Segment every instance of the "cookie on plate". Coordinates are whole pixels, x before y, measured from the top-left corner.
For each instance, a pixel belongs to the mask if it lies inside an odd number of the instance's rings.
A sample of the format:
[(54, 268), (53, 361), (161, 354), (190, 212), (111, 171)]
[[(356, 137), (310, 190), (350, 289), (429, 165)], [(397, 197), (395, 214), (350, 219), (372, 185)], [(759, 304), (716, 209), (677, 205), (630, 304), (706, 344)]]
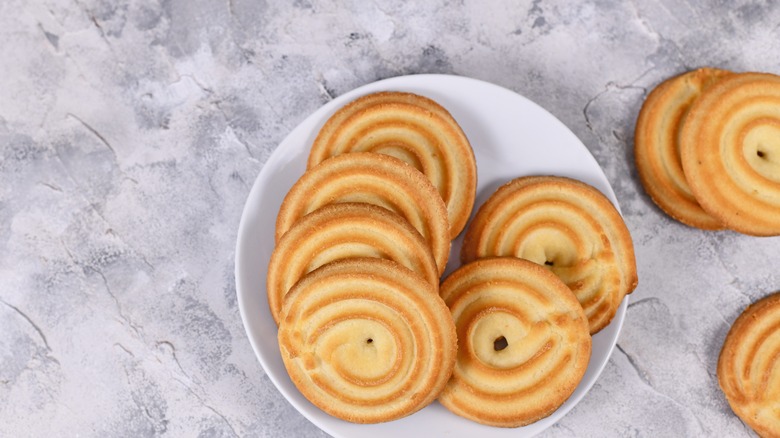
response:
[(719, 383), (732, 409), (739, 417), (762, 437), (780, 437), (780, 293), (775, 293), (749, 306), (735, 321), (726, 338), (719, 357), (717, 372)]
[(438, 286), (439, 280), (438, 268), (426, 241), (406, 220), (384, 208), (364, 203), (340, 203), (327, 205), (301, 218), (282, 237), (271, 255), (267, 273), (267, 296), (271, 313), (278, 324), (284, 297), (292, 286), (304, 275), (320, 266), (336, 260), (358, 257), (373, 257), (393, 260), (419, 274), (430, 284)]
[(331, 157), (350, 152), (375, 152), (393, 156), (411, 164), (427, 176), (439, 192), (447, 208), (451, 239), (455, 238), (465, 226), (473, 206), (476, 189), (476, 162), (471, 145), (460, 127), (447, 110), (429, 98), (406, 92), (378, 92), (361, 97), (340, 109), (328, 119), (319, 132), (312, 146), (308, 160), (309, 169)]
[(423, 174), (413, 167), (402, 161), (386, 155), (365, 152), (344, 154), (331, 158), (308, 170), (292, 187), (283, 201), (276, 222), (276, 242), (301, 217), (327, 204), (349, 202), (364, 202), (386, 208), (404, 217), (429, 243), (439, 270), (439, 275), (443, 273), (449, 257), (450, 241), (446, 207), (435, 188)]
[(538, 264), (511, 257), (481, 259), (463, 266), (447, 277), (441, 286), (440, 293), (450, 309), (457, 330), (458, 342), (458, 358), (451, 378), (439, 398), (440, 403), (457, 415), (491, 426), (516, 427), (529, 424), (548, 416), (569, 398), (583, 377), (590, 359), (591, 345), (587, 319), (577, 299), (561, 280)]
[(402, 266), (387, 260), (369, 258), (343, 260), (326, 265), (305, 276), (291, 290), (282, 309), (278, 337), (283, 362), (293, 382), (306, 398), (328, 414), (356, 423), (374, 423), (394, 420), (418, 411), (432, 402), (442, 390), (451, 375), (457, 352), (457, 342), (453, 320), (436, 287)]
[(632, 239), (622, 217), (608, 199), (596, 189), (582, 182), (567, 178), (554, 176), (529, 176), (513, 180), (499, 188), (479, 209), (467, 230), (461, 251), (461, 262), (467, 263), (482, 257), (497, 256), (512, 256), (532, 261), (552, 271), (575, 293), (588, 318), (592, 335), (609, 324), (625, 296), (633, 291), (637, 284), (637, 271)]
[(729, 71), (711, 68), (700, 68), (669, 79), (658, 85), (647, 97), (640, 111), (635, 128), (635, 161), (642, 184), (653, 201), (671, 217), (687, 225), (706, 230), (716, 230), (724, 228), (720, 221), (710, 215), (701, 207), (691, 191), (682, 167), (679, 141), (681, 128), (691, 106), (702, 92), (723, 78), (732, 75)]

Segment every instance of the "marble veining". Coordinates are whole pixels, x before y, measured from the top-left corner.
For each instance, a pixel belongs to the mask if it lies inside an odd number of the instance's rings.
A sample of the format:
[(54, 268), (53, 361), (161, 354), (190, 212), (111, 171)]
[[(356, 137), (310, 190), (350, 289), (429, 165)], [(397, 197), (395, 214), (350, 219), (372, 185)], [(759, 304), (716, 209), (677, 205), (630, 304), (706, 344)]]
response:
[(747, 304), (780, 288), (780, 238), (755, 238), (728, 232), (699, 232), (661, 214), (641, 188), (633, 162), (633, 127), (645, 94), (664, 78), (698, 66), (780, 73), (780, 6), (768, 1), (651, 0), (647, 1), (415, 1), (133, 0), (6, 0), (0, 3), (0, 436), (326, 436), (290, 406), (265, 375), (244, 333), (236, 302), (233, 259), (238, 223), (249, 188), (273, 150), (291, 129), (322, 104), (351, 89), (383, 78), (416, 73), (447, 73), (478, 78), (515, 90), (553, 113), (581, 139), (602, 166), (616, 192), (636, 246), (640, 282), (630, 304), (622, 335), (604, 373), (584, 400), (544, 436), (744, 436), (753, 434), (733, 415), (718, 388), (715, 373), (717, 356), (730, 324)]

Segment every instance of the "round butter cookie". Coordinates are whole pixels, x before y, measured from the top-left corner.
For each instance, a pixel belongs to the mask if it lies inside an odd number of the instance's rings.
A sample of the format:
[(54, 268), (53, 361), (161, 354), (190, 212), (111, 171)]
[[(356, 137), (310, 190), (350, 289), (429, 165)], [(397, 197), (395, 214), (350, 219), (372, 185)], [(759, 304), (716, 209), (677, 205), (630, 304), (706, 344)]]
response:
[(461, 261), (465, 263), (487, 256), (512, 256), (528, 260), (544, 266), (560, 277), (578, 298), (588, 319), (592, 335), (609, 324), (626, 294), (632, 293), (637, 284), (636, 262), (631, 236), (619, 213), (606, 197), (589, 185), (569, 178), (550, 176), (532, 176), (515, 179), (501, 187), (481, 206), (467, 230), (461, 252)]
[(635, 161), (642, 184), (653, 201), (671, 217), (687, 225), (706, 230), (717, 230), (723, 228), (722, 224), (703, 210), (692, 194), (683, 171), (680, 155), (679, 135), (682, 125), (690, 107), (703, 91), (721, 79), (733, 73), (729, 71), (711, 68), (700, 68), (669, 79), (657, 86), (647, 97), (638, 116), (635, 131)]
[(344, 154), (331, 158), (310, 169), (294, 184), (282, 203), (276, 222), (276, 242), (301, 217), (327, 204), (349, 202), (363, 202), (386, 208), (404, 217), (426, 240), (430, 246), (440, 274), (444, 272), (450, 253), (450, 239), (446, 208), (437, 191), (426, 177), (413, 167), (400, 160), (385, 155), (367, 152)]
[(306, 398), (328, 414), (354, 423), (374, 423), (394, 420), (416, 412), (431, 403), (445, 386), (452, 372), (457, 352), (457, 342), (454, 325), (448, 309), (437, 293), (437, 288), (413, 272), (391, 261), (370, 258), (344, 260), (325, 265), (302, 278), (291, 290), (282, 310), (278, 338), (283, 361), (292, 381)]
[(400, 92), (380, 92), (361, 97), (340, 109), (324, 124), (312, 146), (307, 166), (311, 168), (330, 157), (350, 152), (375, 152), (393, 156), (411, 164), (427, 176), (439, 192), (447, 208), (451, 239), (455, 238), (465, 226), (473, 206), (476, 190), (476, 163), (473, 151), (468, 140), (460, 127), (448, 111), (432, 100), (415, 94)]
[(537, 264), (510, 257), (481, 259), (463, 266), (450, 275), (441, 285), (440, 293), (450, 309), (457, 329), (458, 355), (453, 375), (439, 398), (440, 403), (457, 415), (491, 426), (516, 427), (529, 424), (548, 416), (569, 398), (584, 375), (591, 355), (591, 338), (586, 317), (576, 297), (557, 277)]
[(733, 411), (748, 425), (762, 437), (780, 437), (780, 293), (775, 293), (749, 306), (735, 321), (726, 338), (719, 357), (717, 373), (720, 386)]
[(278, 242), (270, 258), (267, 274), (267, 295), (271, 313), (278, 324), (284, 297), (292, 286), (305, 274), (323, 265), (336, 260), (357, 257), (373, 257), (393, 260), (419, 274), (432, 285), (439, 285), (438, 268), (428, 245), (422, 237), (406, 220), (384, 208), (364, 203), (339, 203), (325, 206), (299, 219)]
[(761, 236), (780, 234), (780, 76), (761, 73), (741, 73), (726, 77), (704, 91), (691, 107), (683, 127), (680, 140), (683, 168), (693, 194), (704, 209), (728, 228), (746, 234)]

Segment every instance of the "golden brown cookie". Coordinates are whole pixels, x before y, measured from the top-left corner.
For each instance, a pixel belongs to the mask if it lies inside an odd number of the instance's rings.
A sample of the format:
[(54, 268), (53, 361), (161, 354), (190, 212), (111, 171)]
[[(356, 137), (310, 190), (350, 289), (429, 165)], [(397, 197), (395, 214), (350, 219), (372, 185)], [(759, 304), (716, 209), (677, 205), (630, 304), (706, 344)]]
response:
[(447, 207), (451, 238), (455, 238), (465, 226), (473, 206), (476, 189), (476, 163), (472, 148), (461, 128), (447, 110), (432, 100), (415, 94), (399, 92), (380, 92), (361, 97), (337, 111), (324, 125), (313, 143), (307, 165), (310, 169), (327, 158), (349, 152), (376, 152), (396, 157), (412, 165), (427, 176), (439, 192)]
[(548, 416), (567, 400), (582, 379), (589, 362), (591, 351), (591, 338), (586, 317), (576, 297), (557, 277), (537, 264), (511, 257), (479, 259), (458, 269), (441, 284), (440, 293), (450, 309), (456, 326), (458, 339), (458, 357), (452, 377), (439, 398), (440, 403), (456, 414), (483, 424), (504, 427), (516, 427), (532, 423)]
[(762, 73), (741, 73), (726, 77), (704, 91), (691, 107), (683, 127), (680, 140), (683, 168), (692, 192), (705, 211), (729, 228), (742, 233), (760, 236), (780, 234), (780, 76)]
[(282, 310), (278, 338), (283, 361), (294, 384), (309, 401), (330, 415), (356, 423), (374, 423), (394, 420), (418, 411), (432, 402), (442, 390), (451, 375), (457, 352), (455, 329), (450, 313), (437, 292), (437, 288), (413, 272), (391, 261), (371, 258), (344, 260), (325, 265), (302, 278), (291, 290)]
[(703, 210), (692, 194), (682, 167), (679, 142), (681, 127), (691, 105), (700, 96), (702, 92), (721, 79), (733, 73), (728, 71), (710, 68), (700, 68), (669, 79), (657, 86), (647, 97), (638, 116), (635, 132), (635, 161), (642, 184), (654, 202), (671, 217), (687, 225), (708, 230), (717, 230), (723, 228), (722, 224)]
[(638, 283), (632, 238), (620, 214), (605, 196), (589, 185), (569, 178), (550, 176), (530, 176), (516, 179), (499, 188), (479, 209), (467, 230), (461, 252), (461, 260), (464, 264), (486, 256), (512, 256), (529, 260), (546, 267), (559, 277), (574, 293), (582, 305), (590, 325), (590, 330), (593, 335), (609, 324), (626, 294), (631, 293)]
[(419, 274), (431, 284), (438, 285), (439, 279), (438, 269), (428, 246), (424, 239), (406, 220), (384, 208), (364, 203), (342, 203), (327, 205), (303, 217), (295, 223), (281, 239), (271, 255), (267, 273), (267, 293), (270, 310), (277, 324), (284, 297), (292, 286), (305, 274), (332, 261), (356, 257), (373, 257), (393, 260)]
[(719, 358), (717, 371), (719, 383), (732, 409), (739, 417), (762, 437), (780, 437), (780, 293), (775, 293), (749, 306), (735, 321), (726, 338)]
[(364, 202), (386, 208), (404, 217), (429, 243), (439, 270), (439, 275), (443, 273), (449, 257), (450, 239), (446, 208), (435, 188), (423, 174), (403, 161), (381, 154), (363, 152), (338, 155), (308, 170), (293, 186), (282, 203), (276, 223), (276, 242), (301, 217), (327, 204), (349, 202)]

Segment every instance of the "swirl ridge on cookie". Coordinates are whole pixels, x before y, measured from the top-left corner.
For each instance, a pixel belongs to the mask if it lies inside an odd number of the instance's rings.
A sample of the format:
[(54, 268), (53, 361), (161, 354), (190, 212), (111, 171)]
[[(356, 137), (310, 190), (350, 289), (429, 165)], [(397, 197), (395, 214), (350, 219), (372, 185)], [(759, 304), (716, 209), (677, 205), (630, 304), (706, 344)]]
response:
[(726, 338), (719, 357), (717, 372), (719, 383), (733, 411), (762, 437), (780, 437), (780, 293), (776, 293), (758, 301), (747, 308), (735, 321)]
[(438, 268), (428, 245), (421, 235), (402, 217), (384, 208), (364, 203), (341, 203), (326, 205), (301, 218), (283, 235), (270, 258), (267, 275), (267, 296), (271, 313), (278, 324), (284, 297), (292, 286), (307, 273), (327, 263), (338, 260), (357, 257), (369, 257), (393, 260), (421, 275), (425, 280), (434, 285), (439, 283)]

